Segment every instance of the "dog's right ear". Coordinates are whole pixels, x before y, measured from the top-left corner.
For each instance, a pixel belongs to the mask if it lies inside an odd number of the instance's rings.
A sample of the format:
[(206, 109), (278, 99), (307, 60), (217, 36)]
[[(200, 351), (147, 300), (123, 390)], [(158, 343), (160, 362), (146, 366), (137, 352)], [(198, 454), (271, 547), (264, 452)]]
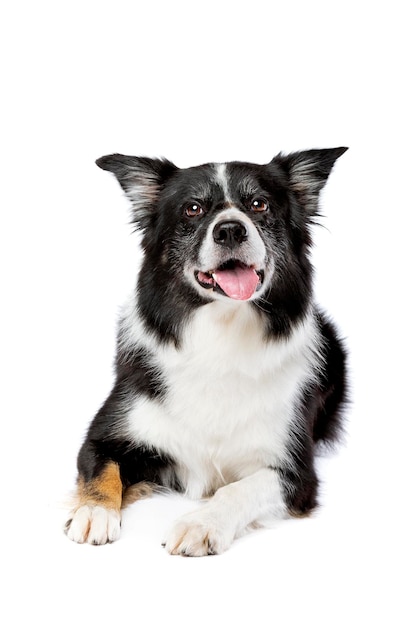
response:
[(153, 213), (162, 185), (178, 168), (168, 160), (143, 157), (127, 156), (119, 154), (112, 154), (97, 159), (96, 164), (102, 169), (113, 172), (133, 206), (133, 220), (141, 228), (145, 228)]

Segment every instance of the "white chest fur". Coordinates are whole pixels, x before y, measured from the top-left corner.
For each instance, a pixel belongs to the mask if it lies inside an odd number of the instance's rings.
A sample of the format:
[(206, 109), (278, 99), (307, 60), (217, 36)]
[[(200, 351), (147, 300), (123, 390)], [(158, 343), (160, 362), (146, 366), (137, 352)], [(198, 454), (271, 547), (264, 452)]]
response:
[[(309, 316), (294, 331), (291, 337), (284, 341), (265, 341), (263, 327), (256, 312), (248, 304), (213, 302), (198, 310), (186, 330), (183, 344), (180, 349), (169, 346), (161, 347), (137, 326), (134, 335), (156, 355), (156, 364), (162, 372), (167, 391), (163, 401), (139, 397), (132, 403), (127, 422), (127, 435), (133, 443), (143, 442), (167, 453), (177, 461), (180, 478), (191, 497), (201, 497), (223, 485), (248, 475), (263, 467), (274, 465), (285, 456), (289, 427), (296, 417), (294, 408), (297, 397), (307, 381), (313, 377), (316, 330), (313, 318)], [(137, 317), (135, 323), (141, 325)]]

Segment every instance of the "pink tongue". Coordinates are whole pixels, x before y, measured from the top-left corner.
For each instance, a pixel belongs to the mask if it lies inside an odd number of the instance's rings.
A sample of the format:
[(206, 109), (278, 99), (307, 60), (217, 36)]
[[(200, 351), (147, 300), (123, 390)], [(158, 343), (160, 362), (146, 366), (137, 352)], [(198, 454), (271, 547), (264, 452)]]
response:
[(216, 282), (227, 295), (231, 298), (239, 300), (246, 300), (250, 298), (256, 290), (257, 286), (259, 282), (259, 278), (255, 270), (244, 266), (237, 266), (233, 269), (218, 270), (212, 275)]

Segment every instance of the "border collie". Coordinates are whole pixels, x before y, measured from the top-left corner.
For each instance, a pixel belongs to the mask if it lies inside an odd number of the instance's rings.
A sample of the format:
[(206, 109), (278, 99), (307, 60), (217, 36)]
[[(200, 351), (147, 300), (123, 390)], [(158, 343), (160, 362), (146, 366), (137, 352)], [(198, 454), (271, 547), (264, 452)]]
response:
[(337, 441), (342, 431), (342, 416), (346, 395), (345, 350), (333, 324), (314, 303), (310, 257), (311, 229), (319, 213), (319, 195), (334, 164), (347, 148), (334, 148), (279, 154), (267, 165), (233, 162), (180, 169), (168, 160), (114, 154), (97, 159), (98, 166), (113, 173), (131, 202), (134, 226), (141, 232), (142, 256), (136, 290), (122, 312), (118, 336), (114, 388), (92, 422), (78, 456), (77, 503), (65, 527), (68, 537), (78, 543), (103, 544), (119, 539), (122, 503), (148, 494), (154, 489), (174, 489), (205, 502), (194, 512), (181, 516), (167, 534), (163, 544), (170, 554), (200, 556), (222, 553), (247, 529), (269, 518), (306, 515), (317, 505), (318, 481), (314, 466), (315, 445)]

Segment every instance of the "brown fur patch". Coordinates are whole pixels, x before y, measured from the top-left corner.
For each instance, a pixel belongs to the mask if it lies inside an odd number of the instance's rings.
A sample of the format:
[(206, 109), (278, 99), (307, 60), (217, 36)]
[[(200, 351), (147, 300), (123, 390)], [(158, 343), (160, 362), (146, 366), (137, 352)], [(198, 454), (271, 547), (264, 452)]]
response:
[(301, 511), (293, 510), (289, 510), (288, 512), (291, 517), (296, 518), (303, 518), (312, 517), (314, 513), (314, 511), (313, 510)]
[(122, 507), (124, 508), (129, 505), (137, 501), (151, 496), (155, 490), (155, 485), (151, 485), (153, 483), (142, 482), (129, 486), (123, 494)]
[(80, 505), (89, 504), (120, 510), (122, 501), (122, 484), (120, 476), (120, 472), (118, 464), (114, 462), (109, 462), (104, 468), (101, 475), (89, 482), (85, 482), (82, 478), (79, 479), (78, 486), (78, 497)]

